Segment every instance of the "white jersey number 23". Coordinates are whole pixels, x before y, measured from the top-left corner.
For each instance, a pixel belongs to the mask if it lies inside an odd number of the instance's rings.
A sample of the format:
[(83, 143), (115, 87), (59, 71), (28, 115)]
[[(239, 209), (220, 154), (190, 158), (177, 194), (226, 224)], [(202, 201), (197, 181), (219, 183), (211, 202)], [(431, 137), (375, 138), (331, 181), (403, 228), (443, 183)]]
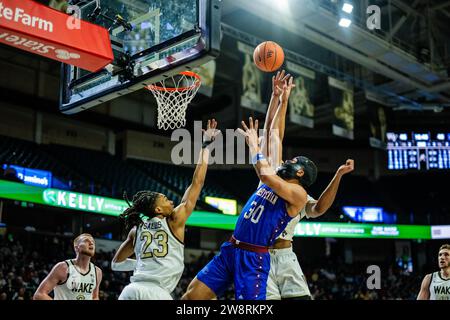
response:
[[(152, 258), (154, 256), (159, 258), (167, 256), (168, 250), (168, 235), (164, 230), (160, 230), (155, 233), (153, 238), (152, 233), (145, 231), (141, 232), (140, 240), (144, 242), (142, 248), (142, 259)], [(157, 242), (158, 249), (148, 250), (152, 242), (153, 241)]]

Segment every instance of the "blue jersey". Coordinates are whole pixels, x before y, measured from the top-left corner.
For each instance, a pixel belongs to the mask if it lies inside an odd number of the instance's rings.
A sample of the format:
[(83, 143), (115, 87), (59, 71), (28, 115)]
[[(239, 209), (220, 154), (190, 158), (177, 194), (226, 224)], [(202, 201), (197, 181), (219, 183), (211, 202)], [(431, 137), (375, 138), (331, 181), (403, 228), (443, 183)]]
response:
[[(217, 296), (221, 296), (230, 284), (234, 283), (236, 300), (265, 300), (270, 267), (270, 252), (257, 252), (240, 248), (229, 242), (225, 242), (222, 246), (219, 254), (212, 259), (197, 275), (197, 279), (202, 282), (214, 292)], [(233, 236), (240, 241), (259, 246), (270, 247), (292, 219), (288, 214), (285, 200), (276, 195), (267, 185), (261, 185), (250, 198), (239, 216)]]
[(250, 198), (243, 209), (239, 217), (235, 228), (234, 235), (237, 240), (256, 245), (263, 246), (271, 246), (282, 232), (291, 219), (287, 212), (286, 201), (280, 197), (270, 188), (263, 183)]

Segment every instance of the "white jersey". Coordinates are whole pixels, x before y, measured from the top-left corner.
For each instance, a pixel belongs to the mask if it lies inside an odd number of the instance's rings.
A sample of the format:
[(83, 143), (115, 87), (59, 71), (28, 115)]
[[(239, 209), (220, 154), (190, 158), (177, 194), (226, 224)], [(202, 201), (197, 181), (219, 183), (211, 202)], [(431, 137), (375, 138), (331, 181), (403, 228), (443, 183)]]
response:
[(166, 218), (161, 219), (157, 217), (147, 220), (137, 228), (136, 233), (134, 249), (137, 262), (135, 270), (133, 275), (130, 279), (131, 282), (151, 282), (170, 292), (174, 290), (182, 275), (184, 268), (184, 244), (174, 236), (169, 226)]
[(448, 279), (443, 279), (440, 272), (436, 272), (432, 273), (431, 278), (429, 289), (430, 295), (429, 299), (432, 300), (450, 300), (450, 278)]
[[(277, 239), (280, 239), (292, 241), (295, 233), (295, 229), (300, 220), (304, 218), (305, 217), (309, 218), (306, 213), (306, 206), (305, 206), (296, 217), (292, 218), (292, 219), (287, 225), (285, 229), (280, 235)], [(315, 201), (315, 199), (308, 195), (307, 196), (307, 202), (310, 201)]]
[(89, 265), (89, 271), (84, 274), (79, 272), (79, 271), (71, 259), (64, 261), (68, 267), (68, 272), (66, 281), (57, 285), (54, 289), (54, 300), (92, 300), (94, 290), (97, 284), (97, 278), (96, 269), (94, 264), (90, 262)]

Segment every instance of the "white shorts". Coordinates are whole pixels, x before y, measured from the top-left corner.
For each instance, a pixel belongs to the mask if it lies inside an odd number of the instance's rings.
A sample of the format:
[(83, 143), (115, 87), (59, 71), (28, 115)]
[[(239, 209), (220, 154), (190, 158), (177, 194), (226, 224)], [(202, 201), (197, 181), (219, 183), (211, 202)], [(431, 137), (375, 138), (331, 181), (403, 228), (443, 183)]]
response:
[(305, 296), (311, 296), (306, 279), (298, 262), (296, 254), (293, 251), (291, 246), (290, 248), (278, 249), (269, 249), (271, 260), (269, 276), (267, 283), (267, 289), (266, 300), (279, 300), (282, 298), (289, 298)]
[(120, 295), (118, 299), (121, 300), (173, 300), (173, 299), (168, 291), (153, 283), (149, 282), (132, 282), (124, 288)]

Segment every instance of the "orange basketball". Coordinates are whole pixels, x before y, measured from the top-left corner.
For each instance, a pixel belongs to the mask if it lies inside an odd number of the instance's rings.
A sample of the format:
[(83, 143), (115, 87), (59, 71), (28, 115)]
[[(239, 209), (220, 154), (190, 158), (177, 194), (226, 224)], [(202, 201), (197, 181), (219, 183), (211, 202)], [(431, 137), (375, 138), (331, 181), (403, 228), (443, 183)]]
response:
[(259, 69), (265, 72), (271, 72), (275, 71), (281, 67), (284, 61), (284, 53), (282, 48), (276, 43), (272, 41), (266, 41), (258, 45), (255, 49), (253, 55), (254, 62)]

